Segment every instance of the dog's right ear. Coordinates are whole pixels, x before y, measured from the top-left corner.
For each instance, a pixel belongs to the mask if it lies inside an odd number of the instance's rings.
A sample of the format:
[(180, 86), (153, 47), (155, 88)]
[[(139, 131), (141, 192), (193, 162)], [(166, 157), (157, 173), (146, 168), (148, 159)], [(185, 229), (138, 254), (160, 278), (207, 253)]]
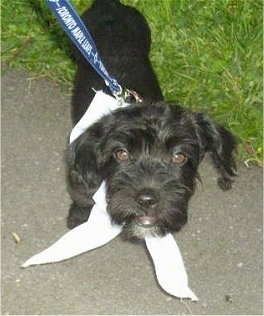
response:
[(96, 148), (96, 142), (94, 142), (90, 139), (88, 143), (86, 134), (82, 135), (71, 144), (69, 144), (66, 152), (67, 178), (68, 190), (70, 195), (80, 206), (84, 206), (90, 203), (93, 195), (97, 190), (102, 182), (102, 178), (99, 173), (97, 162), (98, 160)]

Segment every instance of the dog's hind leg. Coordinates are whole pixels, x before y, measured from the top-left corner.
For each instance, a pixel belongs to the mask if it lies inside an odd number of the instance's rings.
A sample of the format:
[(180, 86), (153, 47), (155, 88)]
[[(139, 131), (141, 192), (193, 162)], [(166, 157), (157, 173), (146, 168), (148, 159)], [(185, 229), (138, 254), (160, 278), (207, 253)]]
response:
[(67, 219), (67, 227), (70, 229), (72, 229), (78, 226), (88, 220), (93, 205), (91, 205), (84, 207), (79, 206), (74, 200), (70, 207)]

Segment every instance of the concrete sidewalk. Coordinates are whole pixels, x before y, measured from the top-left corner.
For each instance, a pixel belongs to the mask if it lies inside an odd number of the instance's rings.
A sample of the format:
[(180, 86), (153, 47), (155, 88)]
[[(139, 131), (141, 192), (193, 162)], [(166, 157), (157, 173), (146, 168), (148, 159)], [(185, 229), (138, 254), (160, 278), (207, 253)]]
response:
[[(66, 192), (64, 174), (63, 153), (70, 128), (70, 98), (63, 98), (58, 87), (46, 79), (29, 80), (27, 73), (11, 71), (4, 74), (2, 78), (2, 284), (2, 315), (50, 315), (127, 314), (222, 315), (263, 315), (263, 278), (262, 217), (263, 213), (262, 196), (262, 169), (257, 167), (248, 169), (243, 165), (239, 165), (239, 175), (231, 191), (224, 193), (216, 186), (216, 175), (209, 163), (203, 163), (200, 171), (203, 185), (199, 184), (190, 206), (188, 224), (176, 237), (183, 256), (188, 273), (190, 286), (200, 299), (197, 303), (181, 301), (165, 294), (156, 283), (152, 264), (143, 246), (125, 242), (117, 238), (107, 245), (94, 251), (60, 263), (20, 269), (20, 265), (32, 255), (44, 249), (60, 237), (67, 231), (65, 221), (70, 201)], [(13, 232), (22, 240), (16, 244)]]

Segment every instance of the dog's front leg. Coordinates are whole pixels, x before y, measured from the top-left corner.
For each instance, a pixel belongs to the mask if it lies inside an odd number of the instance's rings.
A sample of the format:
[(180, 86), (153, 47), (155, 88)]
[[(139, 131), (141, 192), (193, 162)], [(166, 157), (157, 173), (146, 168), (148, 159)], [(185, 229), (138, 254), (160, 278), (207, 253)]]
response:
[(87, 221), (89, 217), (91, 210), (93, 206), (92, 204), (84, 207), (80, 206), (74, 201), (73, 201), (70, 207), (69, 212), (67, 218), (67, 227), (70, 229), (72, 229)]

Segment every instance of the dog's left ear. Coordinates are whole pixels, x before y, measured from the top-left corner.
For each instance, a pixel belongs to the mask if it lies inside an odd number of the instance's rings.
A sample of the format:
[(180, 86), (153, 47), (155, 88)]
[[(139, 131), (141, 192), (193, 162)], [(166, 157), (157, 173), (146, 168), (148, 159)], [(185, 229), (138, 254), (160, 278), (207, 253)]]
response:
[(236, 147), (237, 142), (235, 137), (227, 129), (220, 125), (216, 123), (211, 121), (207, 116), (201, 113), (196, 113), (195, 118), (196, 126), (198, 126), (198, 132), (201, 138), (203, 148), (205, 152), (209, 152), (212, 158), (213, 164), (220, 175), (218, 182), (219, 187), (224, 191), (231, 189), (231, 185), (233, 181), (232, 177), (236, 175), (236, 164), (234, 158), (234, 154)]

